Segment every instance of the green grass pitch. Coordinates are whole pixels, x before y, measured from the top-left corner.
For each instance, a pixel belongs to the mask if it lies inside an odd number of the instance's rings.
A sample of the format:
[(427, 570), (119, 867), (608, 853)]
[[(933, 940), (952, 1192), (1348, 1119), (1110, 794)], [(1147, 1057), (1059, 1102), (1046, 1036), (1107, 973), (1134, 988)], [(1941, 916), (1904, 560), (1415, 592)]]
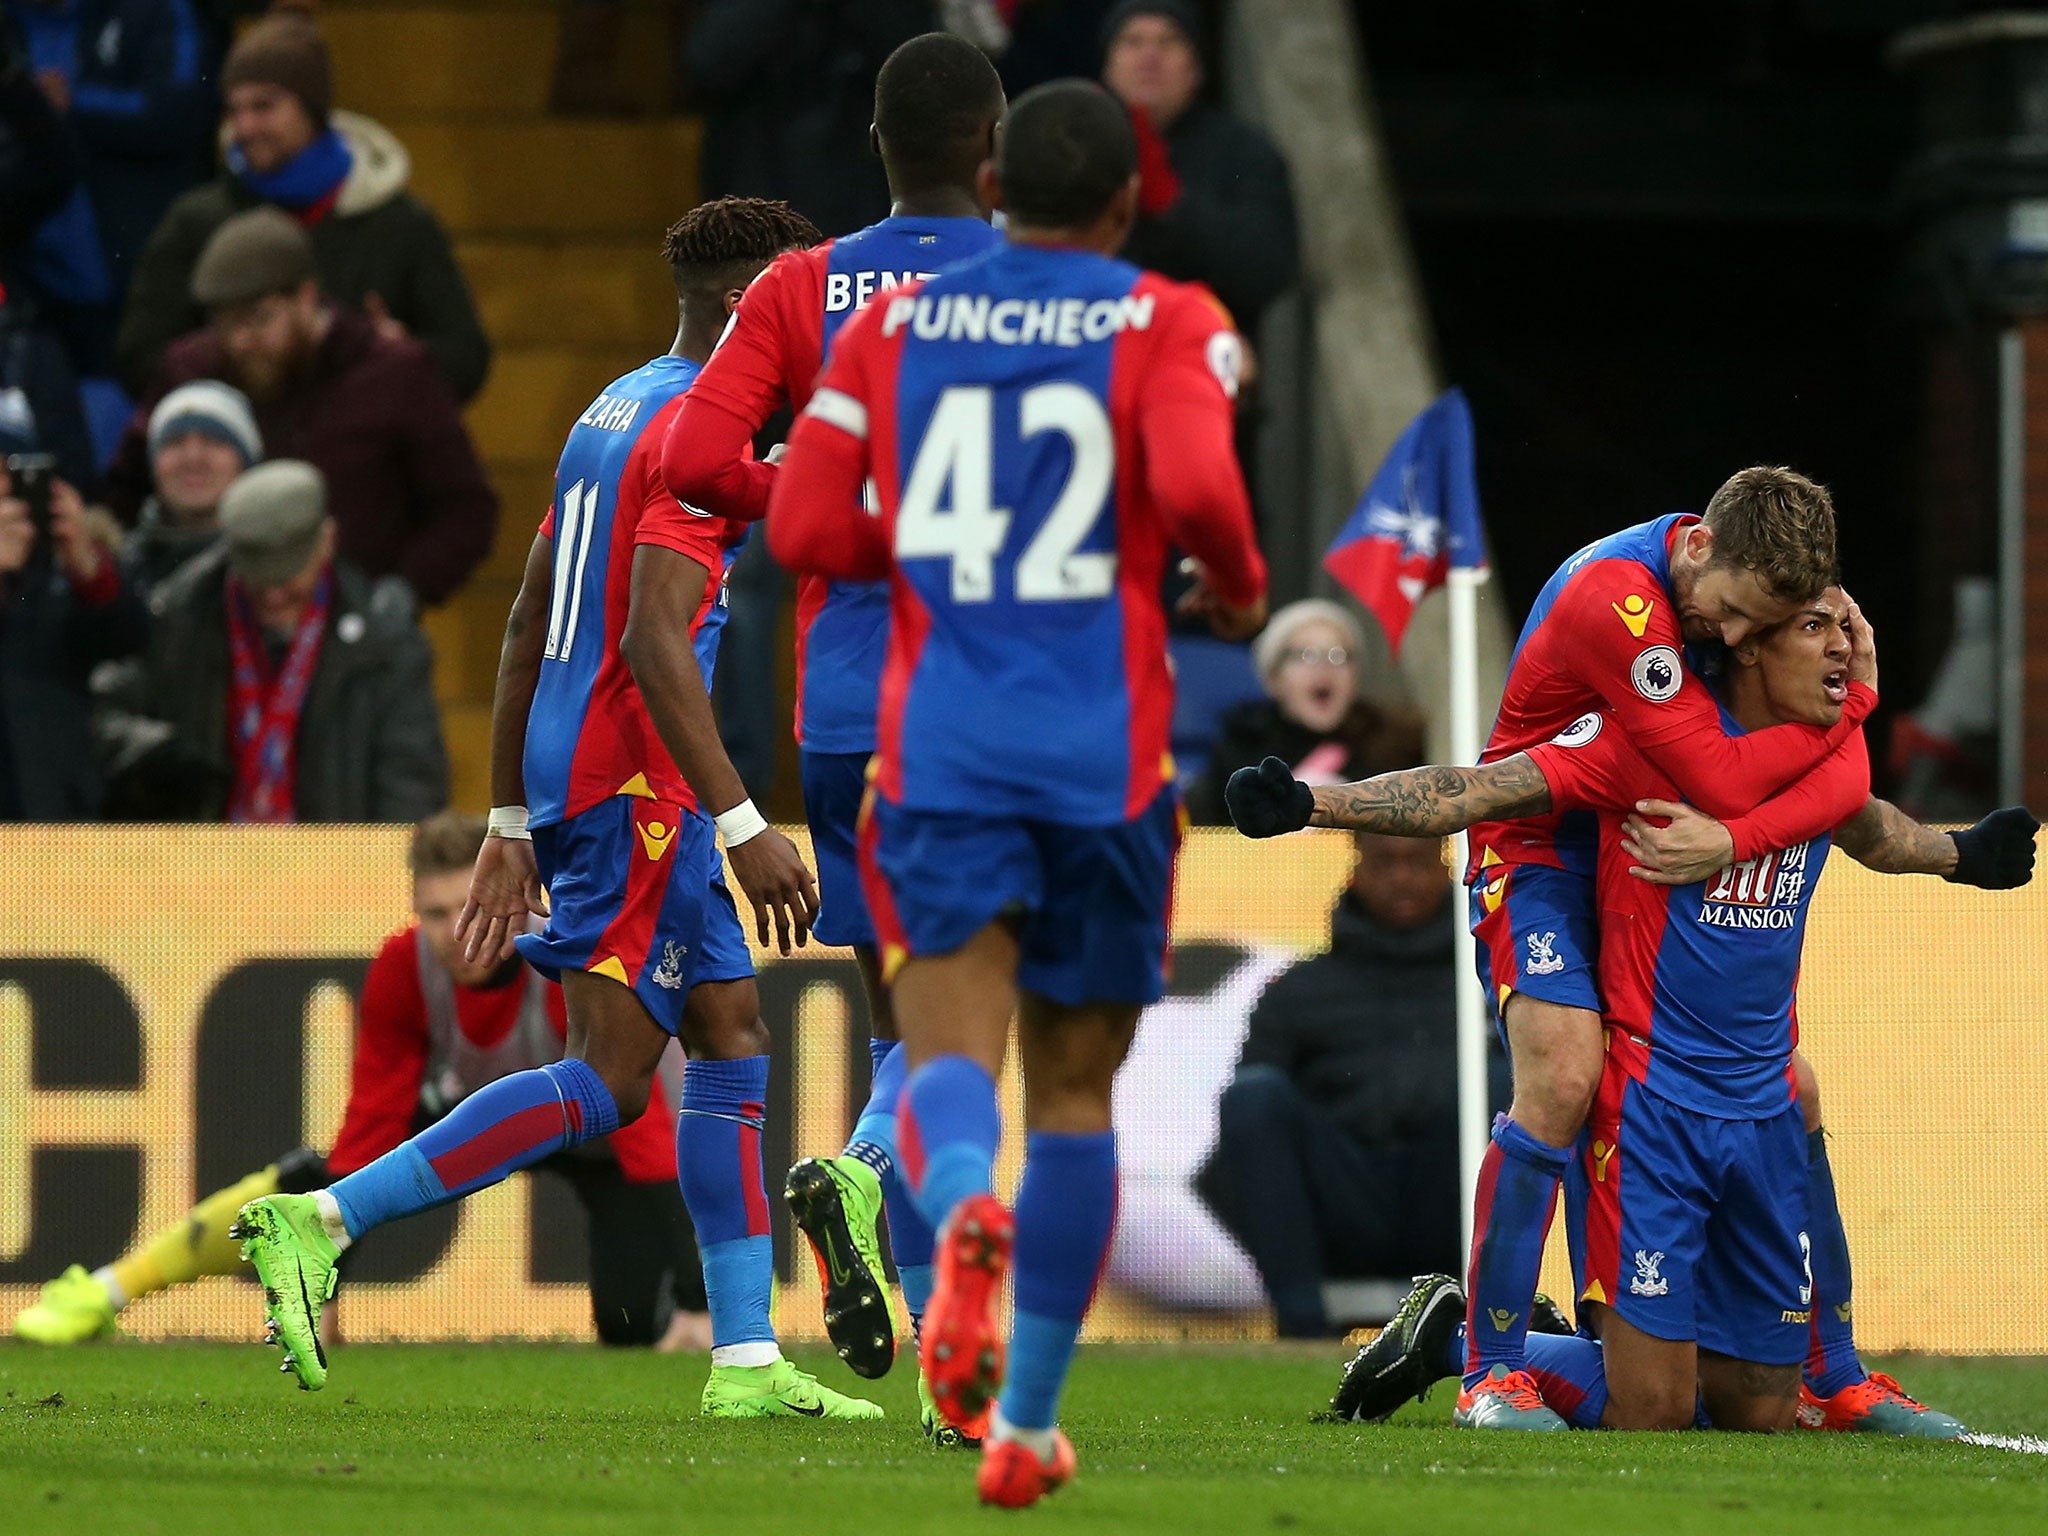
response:
[[(257, 1347), (117, 1345), (62, 1351), (0, 1346), (0, 1530), (10, 1533), (346, 1532), (354, 1536), (521, 1536), (527, 1532), (899, 1535), (1030, 1521), (1043, 1530), (1268, 1533), (1527, 1532), (1532, 1536), (1671, 1536), (1678, 1533), (2048, 1532), (2048, 1455), (1842, 1435), (1477, 1435), (1448, 1427), (1449, 1386), (1382, 1427), (1310, 1424), (1335, 1382), (1341, 1351), (1287, 1347), (1086, 1349), (1065, 1408), (1082, 1463), (1079, 1481), (1026, 1515), (981, 1510), (973, 1500), (971, 1454), (931, 1450), (918, 1433), (908, 1361), (875, 1389), (892, 1416), (885, 1424), (704, 1423), (695, 1414), (703, 1362), (569, 1346), (356, 1347), (337, 1354), (327, 1391), (302, 1395), (276, 1372), (277, 1354)], [(1913, 1360), (1897, 1367), (1909, 1388), (1985, 1430), (2014, 1436), (2048, 1431), (2048, 1361)], [(833, 1386), (854, 1385), (836, 1363), (804, 1357)]]

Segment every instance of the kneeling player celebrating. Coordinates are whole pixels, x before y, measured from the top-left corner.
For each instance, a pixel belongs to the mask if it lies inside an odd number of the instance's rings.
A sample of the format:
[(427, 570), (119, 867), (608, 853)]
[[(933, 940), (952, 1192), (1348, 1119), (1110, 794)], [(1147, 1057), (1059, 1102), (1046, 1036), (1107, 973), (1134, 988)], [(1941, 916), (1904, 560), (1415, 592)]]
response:
[[(1584, 1340), (1531, 1338), (1531, 1365), (1550, 1405), (1575, 1424), (1673, 1428), (1692, 1422), (1696, 1379), (1713, 1423), (1746, 1428), (1790, 1428), (1814, 1313), (1846, 1298), (1816, 1294), (1804, 1251), (1815, 1222), (1840, 1230), (1830, 1181), (1809, 1215), (1806, 1131), (1792, 1093), (1793, 997), (1806, 904), (1831, 840), (1827, 835), (1731, 869), (1712, 882), (1668, 889), (1631, 878), (1620, 831), (1629, 807), (1670, 787), (1606, 714), (1593, 713), (1551, 743), (1482, 768), (1424, 768), (1321, 791), (1297, 784), (1273, 761), (1237, 775), (1229, 791), (1234, 817), (1253, 836), (1313, 823), (1438, 836), (1482, 820), (1537, 815), (1571, 805), (1599, 810), (1601, 907), (1610, 915), (1600, 948), (1609, 1055), (1583, 1162), (1584, 1300), (1606, 1307), (1602, 1348)], [(2016, 886), (2031, 875), (2033, 819), (2022, 811), (2002, 812), (1952, 839), (1927, 836), (1869, 795), (1860, 733), (1825, 760), (1814, 792), (1834, 803), (1838, 842), (1875, 868), (1939, 872), (1983, 886)], [(1841, 713), (1847, 601), (1834, 592), (1732, 654), (1726, 709), (1741, 730), (1797, 720), (1827, 728)], [(1393, 1326), (1352, 1365), (1338, 1403), (1347, 1416), (1375, 1418), (1462, 1364), (1461, 1296), (1448, 1276), (1421, 1282)], [(1889, 1426), (1919, 1433), (1960, 1433), (1960, 1425), (1914, 1406)]]

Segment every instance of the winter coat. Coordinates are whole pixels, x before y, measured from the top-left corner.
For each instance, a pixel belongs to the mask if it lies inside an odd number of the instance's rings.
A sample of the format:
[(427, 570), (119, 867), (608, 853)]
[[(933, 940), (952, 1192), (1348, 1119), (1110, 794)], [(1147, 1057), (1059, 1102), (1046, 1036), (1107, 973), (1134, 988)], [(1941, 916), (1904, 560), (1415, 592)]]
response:
[(1238, 1069), (1265, 1064), (1284, 1071), (1307, 1098), (1325, 1108), (1364, 1146), (1408, 1141), (1441, 1141), (1455, 1158), (1458, 1089), (1451, 892), (1447, 885), (1441, 909), (1423, 928), (1395, 933), (1376, 924), (1348, 889), (1334, 908), (1330, 951), (1301, 962), (1274, 978), (1253, 1010)]
[(219, 539), (218, 527), (186, 528), (170, 522), (157, 498), (152, 497), (144, 506), (137, 524), (124, 538), (120, 556), (124, 574), (137, 592), (145, 599), (184, 564), (211, 549)]
[[(375, 581), (337, 561), (326, 633), (302, 712), (296, 743), (295, 812), (300, 822), (414, 822), (446, 806), (449, 768), (433, 689), (431, 644), (419, 626), (411, 595), (400, 581)], [(109, 759), (109, 815), (219, 822), (224, 817), (232, 780), (228, 712), (232, 667), (227, 623), (225, 550), (218, 548), (191, 561), (158, 587), (150, 602), (155, 628), (146, 652), (106, 682), (101, 737)]]
[[(395, 136), (371, 119), (339, 110), (331, 118), (355, 159), (332, 211), (309, 227), (319, 285), (327, 296), (358, 308), (373, 293), (431, 356), (459, 400), (468, 401), (480, 390), (489, 364), (489, 348), (474, 301), (445, 232), (428, 207), (407, 191), (410, 157)], [(134, 271), (117, 343), (119, 366), (130, 391), (146, 390), (173, 341), (205, 323), (206, 315), (190, 298), (191, 274), (208, 239), (224, 220), (262, 201), (231, 173), (226, 171), (177, 198), (148, 242)]]
[(1205, 282), (1228, 308), (1240, 329), (1251, 332), (1266, 308), (1298, 276), (1298, 239), (1285, 161), (1260, 131), (1210, 103), (1195, 102), (1163, 132), (1170, 159), (1183, 184), (1180, 198), (1162, 214), (1140, 218), (1121, 253), (1126, 260), (1174, 279)]
[(1223, 713), (1206, 767), (1185, 796), (1191, 821), (1199, 825), (1228, 825), (1230, 820), (1223, 789), (1233, 771), (1260, 763), (1266, 756), (1278, 756), (1297, 772), (1318, 748), (1332, 743), (1341, 750), (1341, 766), (1332, 772), (1313, 775), (1315, 782), (1348, 782), (1375, 774), (1413, 766), (1423, 759), (1421, 724), (1406, 710), (1384, 710), (1368, 700), (1357, 699), (1332, 733), (1317, 733), (1288, 716), (1271, 700), (1252, 700)]
[(100, 813), (101, 785), (93, 744), (88, 674), (100, 663), (131, 655), (142, 647), (149, 634), (149, 617), (139, 597), (110, 570), (98, 591), (83, 593), (75, 589), (44, 548), (35, 552), (22, 570), (0, 579), (0, 752), (0, 819), (58, 822), (92, 820)]
[[(23, 247), (44, 221), (64, 207), (77, 185), (81, 174), (81, 156), (64, 123), (22, 60), (7, 57), (11, 42), (5, 17), (0, 15), (0, 254), (9, 269), (18, 269)], [(0, 270), (0, 280), (11, 274)]]
[[(490, 551), (498, 505), (447, 386), (415, 341), (382, 337), (362, 315), (336, 307), (329, 330), (308, 367), (276, 397), (255, 402), (255, 415), (269, 456), (305, 459), (323, 472), (342, 557), (372, 576), (401, 575), (425, 604), (436, 604), (453, 593)], [(197, 378), (236, 380), (224, 350), (210, 329), (181, 338), (166, 354), (154, 388), (141, 398), (107, 470), (109, 505), (131, 524), (152, 487), (147, 441), (148, 416), (165, 393)]]
[(207, 174), (208, 127), (216, 112), (216, 97), (206, 73), (206, 46), (196, 18), (185, 0), (78, 0), (78, 41), (68, 120), (85, 154), (85, 179), (115, 296), (120, 294), (135, 261), (174, 199)]

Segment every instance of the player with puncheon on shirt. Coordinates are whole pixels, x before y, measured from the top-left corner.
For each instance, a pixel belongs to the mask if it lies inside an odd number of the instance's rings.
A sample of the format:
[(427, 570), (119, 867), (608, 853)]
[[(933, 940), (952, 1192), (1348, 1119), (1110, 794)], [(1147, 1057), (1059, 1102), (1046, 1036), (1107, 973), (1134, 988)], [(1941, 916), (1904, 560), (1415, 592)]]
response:
[[(920, 1356), (941, 1414), (986, 1439), (978, 1484), (984, 1502), (1027, 1506), (1073, 1477), (1075, 1453), (1057, 1427), (1057, 1402), (1112, 1232), (1117, 1174), (1110, 1091), (1143, 1007), (1161, 996), (1179, 812), (1167, 748), (1172, 699), (1160, 586), (1170, 544), (1188, 550), (1204, 573), (1191, 602), (1228, 638), (1247, 638), (1265, 618), (1265, 575), (1231, 438), (1239, 343), (1212, 297), (1115, 260), (1137, 211), (1136, 149), (1127, 113), (1095, 85), (1059, 81), (1015, 103), (982, 186), (1009, 219), (1005, 246), (873, 305), (842, 331), (826, 375), (798, 423), (770, 505), (770, 550), (788, 567), (841, 580), (889, 580), (891, 622), (872, 785), (860, 828), (863, 870), (911, 1070), (900, 1104), (899, 1151), (915, 1200), (940, 1237)], [(996, 1085), (1016, 1014), (1027, 1111), (1026, 1161), (1013, 1215), (991, 1193), (1000, 1122)], [(1015, 1316), (1006, 1354), (996, 1306), (1014, 1268)], [(880, 512), (864, 513), (857, 495), (871, 477)]]

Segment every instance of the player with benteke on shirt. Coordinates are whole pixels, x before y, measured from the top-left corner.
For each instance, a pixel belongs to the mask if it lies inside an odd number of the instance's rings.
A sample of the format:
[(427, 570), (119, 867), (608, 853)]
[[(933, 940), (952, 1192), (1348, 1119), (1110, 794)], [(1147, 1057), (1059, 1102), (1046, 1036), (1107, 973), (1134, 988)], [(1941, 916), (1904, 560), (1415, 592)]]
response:
[[(1715, 1424), (1789, 1429), (1801, 1389), (1799, 1363), (1819, 1349), (1821, 1312), (1847, 1306), (1847, 1257), (1831, 1183), (1812, 1178), (1818, 1123), (1810, 1070), (1795, 1072), (1793, 993), (1805, 909), (1832, 837), (1827, 833), (1681, 888), (1636, 880), (1620, 829), (1636, 803), (1674, 790), (1605, 713), (1593, 712), (1531, 751), (1475, 768), (1429, 767), (1323, 789), (1296, 783), (1276, 758), (1234, 776), (1232, 811), (1251, 836), (1312, 824), (1435, 836), (1487, 819), (1544, 816), (1563, 806), (1597, 809), (1608, 1061), (1571, 1213), (1583, 1264), (1581, 1304), (1619, 1313), (1600, 1318), (1605, 1356), (1579, 1341), (1531, 1337), (1528, 1348), (1543, 1400), (1581, 1426), (1681, 1427), (1692, 1422), (1695, 1377)], [(1995, 889), (2030, 878), (2035, 824), (2023, 810), (2001, 811), (1967, 832), (1934, 835), (1870, 796), (1860, 731), (1838, 747), (1814, 774), (1816, 805), (1837, 819), (1832, 839), (1875, 869), (1939, 874)], [(1727, 706), (1736, 725), (1756, 730), (1790, 720), (1832, 727), (1846, 693), (1848, 600), (1832, 589), (1808, 609), (1732, 651)], [(1459, 1366), (1465, 1354), (1456, 1281), (1425, 1277), (1388, 1330), (1352, 1363), (1335, 1405), (1348, 1417), (1377, 1418)], [(1920, 1435), (1955, 1435), (1961, 1425), (1910, 1400), (1887, 1378), (1865, 1377), (1883, 1403), (1862, 1426)], [(1842, 1248), (1837, 1274), (1812, 1263), (1830, 1243)], [(1639, 1270), (1624, 1284), (1625, 1255), (1640, 1253)]]
[[(558, 463), (556, 498), (534, 541), (507, 626), (493, 715), (491, 832), (479, 854), (461, 924), (470, 957), (518, 953), (563, 985), (570, 1026), (563, 1061), (503, 1078), (468, 1098), (442, 1122), (325, 1191), (253, 1202), (241, 1218), (274, 1327), (303, 1386), (317, 1389), (326, 1377), (310, 1314), (333, 1288), (338, 1250), (384, 1220), (458, 1198), (639, 1114), (670, 1038), (681, 1037), (688, 1054), (677, 1134), (678, 1175), (701, 1247), (714, 1348), (702, 1409), (712, 1416), (880, 1417), (880, 1408), (824, 1389), (781, 1357), (769, 1317), (772, 1257), (760, 1158), (768, 1048), (742, 925), (721, 875), (713, 822), (766, 941), (772, 921), (783, 951), (804, 940), (816, 899), (808, 870), (747, 799), (714, 729), (708, 691), (723, 614), (723, 579), (746, 528), (681, 505), (662, 487), (657, 459), (669, 423), (746, 283), (776, 255), (818, 238), (810, 224), (780, 203), (728, 198), (695, 209), (671, 230), (664, 249), (679, 291), (680, 326), (671, 351), (609, 385), (576, 422)], [(531, 915), (548, 919), (539, 935), (523, 932)]]
[[(670, 490), (687, 503), (740, 519), (763, 517), (777, 470), (747, 457), (747, 446), (782, 406), (805, 407), (839, 327), (874, 299), (1002, 243), (975, 182), (1005, 105), (1000, 81), (984, 54), (955, 36), (934, 32), (905, 42), (877, 74), (871, 143), (885, 166), (892, 195), (891, 215), (873, 226), (776, 261), (752, 286), (670, 433), (662, 467)], [(886, 585), (803, 573), (798, 584), (796, 731), (801, 750), (802, 791), (822, 888), (815, 938), (854, 949), (870, 1011), (872, 1094), (839, 1158), (806, 1160), (790, 1171), (785, 1196), (818, 1261), (828, 1333), (851, 1369), (868, 1378), (886, 1374), (896, 1352), (876, 1226), (886, 1200), (891, 1245), (914, 1328), (929, 1295), (932, 1235), (905, 1194), (895, 1167), (895, 1107), (905, 1071), (855, 860), (855, 827), (874, 735), (888, 621)], [(926, 1432), (957, 1441), (925, 1399)]]
[[(1144, 1005), (1160, 997), (1179, 815), (1167, 745), (1172, 699), (1159, 587), (1170, 543), (1187, 549), (1206, 573), (1194, 596), (1222, 634), (1243, 639), (1263, 622), (1265, 576), (1231, 439), (1238, 342), (1211, 296), (1114, 260), (1136, 214), (1136, 152), (1127, 114), (1095, 85), (1065, 81), (1034, 90), (1013, 106), (983, 188), (1010, 220), (1004, 247), (876, 304), (849, 324), (795, 432), (770, 506), (770, 548), (785, 566), (842, 579), (890, 579), (891, 621), (872, 782), (861, 828), (863, 868), (911, 1070), (900, 1104), (899, 1150), (917, 1202), (940, 1236), (920, 1355), (940, 1410), (956, 1426), (987, 1434), (978, 1485), (984, 1501), (1022, 1507), (1071, 1478), (1074, 1452), (1056, 1426), (1058, 1397), (1111, 1233), (1117, 1180), (1110, 1090)], [(1000, 1125), (996, 1086), (1016, 1013), (1029, 1134), (1014, 1218), (990, 1193)], [(1007, 1377), (995, 1307), (1014, 1252), (1015, 1311)], [(855, 496), (872, 476), (880, 512), (867, 516)]]

